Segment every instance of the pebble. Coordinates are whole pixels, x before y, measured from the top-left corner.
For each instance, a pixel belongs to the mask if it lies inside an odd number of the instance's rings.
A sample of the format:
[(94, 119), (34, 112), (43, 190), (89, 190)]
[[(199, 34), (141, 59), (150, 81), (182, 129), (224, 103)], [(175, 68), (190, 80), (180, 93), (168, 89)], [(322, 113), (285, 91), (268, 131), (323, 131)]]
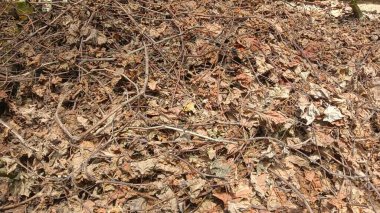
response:
[(379, 36), (377, 35), (372, 35), (371, 38), (372, 41), (376, 41), (379, 40)]

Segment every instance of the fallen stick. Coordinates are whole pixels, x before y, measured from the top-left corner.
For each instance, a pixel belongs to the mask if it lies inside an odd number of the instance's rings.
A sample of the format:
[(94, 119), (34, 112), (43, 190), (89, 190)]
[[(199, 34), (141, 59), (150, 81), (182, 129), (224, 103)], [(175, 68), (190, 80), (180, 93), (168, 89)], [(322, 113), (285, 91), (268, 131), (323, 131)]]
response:
[(11, 132), (18, 138), (22, 145), (36, 152), (38, 152), (40, 151), (34, 148), (29, 146), (20, 134), (18, 134), (18, 132), (11, 127), (5, 122), (1, 119), (0, 118), (0, 123), (7, 128), (10, 129)]
[(145, 78), (143, 87), (140, 91), (139, 93), (138, 93), (134, 96), (126, 101), (125, 101), (121, 103), (117, 106), (115, 107), (100, 120), (94, 125), (91, 127), (79, 137), (78, 136), (77, 140), (81, 140), (82, 139), (92, 132), (95, 129), (103, 123), (110, 117), (116, 113), (118, 111), (128, 104), (132, 103), (133, 102), (139, 98), (141, 96), (145, 95), (146, 90), (149, 78), (149, 59), (147, 47), (144, 42), (145, 56)]
[(297, 195), (300, 199), (302, 199), (305, 205), (305, 206), (309, 212), (309, 213), (313, 213), (313, 211), (310, 206), (304, 195), (294, 186), (285, 179), (279, 175), (271, 169), (269, 169), (269, 171), (282, 181), (284, 183), (290, 187)]
[(25, 200), (15, 204), (6, 206), (0, 206), (0, 211), (4, 211), (16, 208), (22, 205), (26, 204), (31, 201), (42, 196), (43, 195), (42, 192), (43, 192), (45, 188), (42, 189), (42, 190), (33, 196)]
[(58, 113), (59, 110), (62, 105), (63, 102), (65, 98), (68, 94), (65, 94), (61, 99), (58, 104), (55, 114), (55, 119), (58, 124), (64, 133), (74, 142), (79, 140), (79, 137), (72, 135), (70, 132), (61, 121)]
[[(189, 29), (188, 30), (178, 34), (167, 37), (159, 41), (145, 45), (141, 47), (134, 50), (128, 52), (126, 55), (127, 56), (131, 55), (142, 50), (144, 50), (145, 47), (148, 47), (165, 42), (171, 40), (171, 39), (179, 37), (189, 32), (194, 29), (202, 27), (197, 26)], [(117, 59), (118, 58), (112, 57), (105, 58), (107, 57), (103, 58), (82, 58), (78, 59), (80, 62), (81, 63), (95, 61), (113, 61)]]

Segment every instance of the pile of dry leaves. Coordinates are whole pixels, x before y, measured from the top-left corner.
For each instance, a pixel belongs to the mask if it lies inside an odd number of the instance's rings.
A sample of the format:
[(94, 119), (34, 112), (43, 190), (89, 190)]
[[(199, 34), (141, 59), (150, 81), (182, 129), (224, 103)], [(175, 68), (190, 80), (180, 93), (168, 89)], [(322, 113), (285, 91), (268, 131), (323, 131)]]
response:
[[(284, 1), (200, 0), (175, 1), (78, 0), (53, 3), (50, 12), (41, 12), (41, 4), (31, 0), (32, 12), (20, 18), (8, 9), (1, 9), (0, 36), (1, 89), (0, 94), (1, 131), (0, 156), (0, 212), (6, 212), (232, 212), (378, 212), (380, 208), (380, 37), (379, 19), (374, 18), (358, 21), (351, 17), (348, 5), (323, 1), (304, 4)], [(333, 10), (347, 11), (338, 17), (331, 15)]]

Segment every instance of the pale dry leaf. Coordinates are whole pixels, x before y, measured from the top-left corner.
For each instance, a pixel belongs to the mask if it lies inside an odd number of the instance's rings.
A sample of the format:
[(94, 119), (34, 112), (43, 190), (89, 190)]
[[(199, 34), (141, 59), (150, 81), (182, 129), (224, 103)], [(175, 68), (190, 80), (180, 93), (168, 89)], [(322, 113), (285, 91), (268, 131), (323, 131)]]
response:
[(151, 37), (152, 36), (154, 38), (158, 38), (163, 35), (168, 28), (167, 24), (164, 22), (163, 22), (156, 28), (150, 28), (148, 31)]
[(286, 87), (281, 87), (277, 86), (273, 88), (269, 91), (269, 96), (276, 99), (283, 99), (281, 100), (288, 99), (290, 96), (290, 89)]
[(228, 202), (228, 204), (227, 209), (229, 213), (241, 213), (246, 212), (251, 209), (251, 204), (246, 200), (235, 199)]
[(325, 118), (324, 116), (323, 121), (326, 121), (331, 123), (335, 121), (343, 119), (344, 117), (338, 108), (334, 106), (329, 105), (324, 111)]
[(192, 179), (188, 181), (188, 185), (190, 189), (190, 197), (193, 198), (197, 198), (202, 191), (206, 183), (207, 182), (203, 179), (199, 178), (195, 179)]
[(174, 174), (181, 174), (183, 172), (182, 168), (177, 165), (174, 166), (170, 164), (163, 160), (161, 160), (156, 164), (156, 168), (155, 169), (162, 171), (163, 171)]
[(203, 201), (199, 207), (195, 212), (196, 213), (203, 213), (220, 212), (218, 211), (217, 210), (217, 204), (213, 202), (210, 200), (207, 200)]
[(207, 153), (210, 160), (213, 160), (216, 156), (216, 150), (212, 148), (208, 149)]
[(259, 175), (258, 175), (251, 173), (250, 177), (250, 181), (253, 185), (255, 190), (261, 198), (265, 198), (268, 190), (268, 186), (267, 181), (268, 175), (264, 173)]
[(273, 211), (274, 211), (279, 208), (283, 205), (281, 201), (274, 190), (272, 189), (267, 191), (269, 195), (267, 199), (267, 206), (268, 210)]
[(17, 162), (13, 159), (6, 156), (0, 158), (0, 162), (7, 164), (5, 165), (6, 169), (6, 174), (10, 174), (12, 172), (16, 170), (17, 166)]
[(94, 210), (95, 204), (96, 206), (95, 202), (94, 202), (90, 200), (86, 200), (82, 205), (83, 205), (83, 212), (85, 212), (92, 213)]
[(96, 37), (96, 41), (98, 45), (102, 45), (107, 43), (108, 41), (107, 37), (102, 33), (100, 32), (98, 32)]
[(251, 187), (250, 188), (249, 184), (244, 181), (243, 182), (239, 182), (237, 186), (233, 188), (232, 192), (233, 192), (235, 198), (241, 198), (250, 199), (253, 195), (254, 194)]
[(154, 158), (153, 158), (143, 161), (135, 162), (131, 162), (130, 164), (130, 168), (135, 172), (140, 175), (146, 175), (151, 174), (158, 163), (158, 160)]
[(318, 131), (316, 131), (315, 134), (315, 139), (317, 140), (313, 141), (317, 144), (316, 145), (320, 146), (325, 147), (329, 146), (333, 144), (335, 140), (328, 134), (326, 134), (322, 132)]
[(222, 26), (216, 23), (208, 23), (204, 25), (204, 27), (208, 32), (210, 34), (214, 37), (218, 36), (222, 31)]
[(160, 207), (163, 212), (177, 212), (178, 206), (178, 202), (175, 194), (170, 187), (166, 187), (162, 189), (159, 194), (155, 195), (161, 200), (163, 200), (168, 201), (163, 203), (162, 203)]
[(87, 128), (89, 126), (88, 119), (87, 119), (82, 116), (78, 115), (77, 117), (77, 121), (84, 127)]
[(29, 197), (32, 191), (33, 186), (37, 184), (32, 180), (28, 178), (23, 174), (19, 176), (22, 179), (15, 184), (13, 189), (16, 189), (18, 192), (18, 194), (24, 196)]
[(301, 118), (306, 120), (306, 125), (310, 125), (316, 118), (316, 117), (320, 115), (320, 113), (317, 107), (315, 107), (313, 103), (310, 103), (310, 104), (307, 108), (305, 112), (301, 115)]
[(147, 201), (143, 198), (140, 197), (140, 198), (133, 199), (128, 201), (126, 204), (126, 205), (129, 209), (128, 210), (132, 212), (137, 212), (146, 210), (147, 206)]
[(305, 158), (300, 157), (296, 155), (290, 155), (292, 156), (287, 156), (285, 159), (286, 162), (289, 162), (293, 164), (301, 167), (307, 168), (311, 165), (309, 165), (309, 161), (304, 159)]
[(158, 82), (153, 80), (149, 80), (148, 84), (148, 88), (154, 91), (156, 90)]
[(271, 64), (267, 63), (266, 64), (266, 59), (264, 55), (260, 55), (256, 56), (256, 61), (257, 71), (261, 74), (263, 74), (274, 68)]
[(330, 95), (329, 91), (324, 88), (321, 86), (314, 83), (310, 83), (310, 88), (309, 95), (310, 95), (317, 99), (325, 99), (329, 100), (330, 99)]
[(25, 56), (30, 57), (34, 56), (36, 54), (31, 44), (27, 43), (24, 43), (22, 47), (19, 49), (20, 53), (24, 54)]
[(274, 111), (268, 111), (264, 113), (264, 118), (272, 123), (277, 124), (281, 124), (285, 123), (289, 121), (289, 119), (282, 114), (278, 112)]
[(219, 177), (226, 177), (231, 174), (232, 170), (232, 168), (230, 164), (224, 160), (216, 160), (212, 162), (210, 166), (211, 173), (214, 174)]

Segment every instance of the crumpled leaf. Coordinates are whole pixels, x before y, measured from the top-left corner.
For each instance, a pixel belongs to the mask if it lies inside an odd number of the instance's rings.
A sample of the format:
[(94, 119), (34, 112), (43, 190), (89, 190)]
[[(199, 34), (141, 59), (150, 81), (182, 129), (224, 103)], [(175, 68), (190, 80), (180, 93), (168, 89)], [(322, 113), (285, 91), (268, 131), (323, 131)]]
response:
[(0, 159), (0, 163), (5, 162), (6, 170), (6, 174), (10, 174), (12, 172), (16, 170), (17, 166), (17, 162), (15, 160), (5, 156), (1, 158)]
[(345, 117), (342, 115), (340, 111), (337, 107), (329, 105), (324, 111), (325, 118), (324, 116), (323, 121), (326, 121), (331, 123), (335, 121), (340, 120)]
[(156, 166), (158, 162), (158, 160), (154, 158), (150, 159), (148, 159), (144, 161), (134, 162), (130, 163), (130, 166), (132, 170), (136, 172), (140, 175), (146, 175), (151, 173)]
[(306, 125), (310, 125), (315, 119), (317, 115), (318, 117), (320, 114), (319, 110), (315, 107), (313, 103), (311, 103), (307, 108), (307, 109), (301, 116), (301, 118), (306, 120)]
[(224, 205), (227, 205), (229, 201), (233, 199), (231, 195), (227, 193), (213, 193), (213, 197), (214, 196), (222, 201)]
[(289, 119), (282, 114), (278, 112), (274, 111), (267, 111), (267, 113), (266, 111), (264, 115), (263, 113), (264, 118), (268, 121), (270, 121), (270, 123), (277, 124), (281, 124), (285, 123), (289, 121)]
[(160, 192), (160, 193), (156, 195), (160, 200), (164, 200), (168, 202), (165, 202), (160, 206), (162, 211), (165, 212), (172, 212), (172, 211), (177, 209), (178, 207), (178, 202), (175, 194), (170, 187), (164, 187)]
[(261, 74), (263, 74), (270, 70), (274, 68), (271, 64), (267, 63), (266, 62), (265, 56), (263, 55), (258, 55), (257, 57), (256, 55), (256, 59), (257, 71)]
[(249, 202), (250, 201), (236, 199), (231, 201), (230, 202), (229, 200), (227, 209), (229, 213), (240, 213), (248, 211), (250, 208), (251, 210), (251, 206)]
[(200, 194), (203, 189), (203, 188), (206, 183), (206, 181), (204, 179), (198, 178), (197, 179), (193, 179), (188, 181), (188, 183), (190, 190), (190, 197), (195, 198)]
[(227, 177), (232, 171), (231, 165), (227, 162), (223, 160), (215, 160), (210, 166), (210, 168), (211, 172), (217, 176), (222, 177)]
[(330, 96), (329, 91), (319, 85), (318, 85), (314, 83), (310, 83), (309, 86), (310, 84), (310, 89), (309, 94), (315, 98), (318, 99), (325, 99), (329, 100), (330, 98)]
[(203, 202), (202, 203), (200, 206), (195, 212), (196, 213), (213, 212), (218, 212), (217, 209), (217, 204), (209, 200), (207, 200)]
[(251, 173), (250, 177), (250, 181), (254, 186), (255, 191), (256, 191), (261, 198), (263, 198), (265, 197), (268, 190), (267, 180), (268, 176), (268, 175), (264, 173), (260, 175), (258, 175)]
[(196, 111), (195, 104), (194, 102), (189, 102), (185, 104), (183, 110), (186, 112), (194, 112)]
[(269, 91), (269, 96), (273, 98), (280, 99), (287, 99), (291, 96), (289, 95), (290, 93), (290, 89), (286, 87), (275, 87)]
[(253, 192), (252, 189), (246, 181), (242, 182), (239, 182), (237, 186), (233, 188), (234, 197), (238, 198), (242, 198), (249, 199), (253, 196)]
[(133, 199), (128, 201), (125, 205), (129, 207), (129, 211), (131, 212), (144, 211), (147, 207), (147, 203), (145, 199), (140, 197), (140, 198)]

